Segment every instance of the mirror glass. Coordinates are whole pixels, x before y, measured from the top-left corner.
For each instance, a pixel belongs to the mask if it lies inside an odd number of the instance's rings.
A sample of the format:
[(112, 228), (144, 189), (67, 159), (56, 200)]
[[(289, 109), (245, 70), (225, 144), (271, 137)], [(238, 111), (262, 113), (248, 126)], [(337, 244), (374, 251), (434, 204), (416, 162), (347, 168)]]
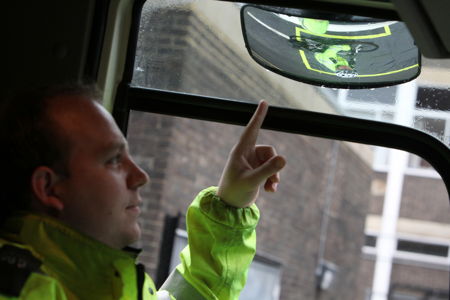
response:
[(381, 20), (363, 17), (341, 15), (328, 19), (322, 16), (314, 17), (302, 10), (295, 10), (283, 9), (281, 13), (275, 9), (269, 9), (246, 5), (241, 10), (242, 28), (247, 49), (254, 60), (265, 68), (284, 76), (299, 81), (326, 87), (347, 88), (352, 89), (382, 87), (409, 81), (417, 77), (420, 73), (420, 54), (407, 28), (402, 22)]

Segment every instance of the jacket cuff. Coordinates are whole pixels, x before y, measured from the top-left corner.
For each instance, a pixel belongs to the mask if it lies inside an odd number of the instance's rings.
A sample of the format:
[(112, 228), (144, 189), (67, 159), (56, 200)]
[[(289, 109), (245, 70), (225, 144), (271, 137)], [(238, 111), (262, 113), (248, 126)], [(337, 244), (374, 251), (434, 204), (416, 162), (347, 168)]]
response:
[[(198, 292), (180, 273), (177, 267), (172, 272), (161, 287), (158, 293), (164, 294), (162, 292), (167, 291), (170, 295), (170, 299), (185, 300), (193, 299), (198, 300), (205, 300), (207, 299)], [(160, 300), (160, 296), (158, 294), (158, 300)]]
[(209, 187), (209, 188), (202, 190), (191, 205), (191, 207), (197, 207), (200, 211), (200, 212), (213, 221), (223, 225), (237, 229), (247, 229), (256, 227), (260, 216), (259, 210), (255, 204), (245, 208), (238, 208), (228, 205), (217, 196), (218, 187)]

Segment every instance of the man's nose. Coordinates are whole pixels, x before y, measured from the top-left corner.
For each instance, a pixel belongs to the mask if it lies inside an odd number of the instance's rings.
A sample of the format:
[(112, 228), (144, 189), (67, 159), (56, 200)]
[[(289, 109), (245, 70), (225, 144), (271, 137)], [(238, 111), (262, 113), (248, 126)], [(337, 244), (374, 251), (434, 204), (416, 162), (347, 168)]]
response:
[(128, 184), (129, 188), (134, 189), (136, 189), (144, 185), (149, 182), (149, 177), (147, 173), (141, 168), (130, 158), (130, 169), (128, 177)]

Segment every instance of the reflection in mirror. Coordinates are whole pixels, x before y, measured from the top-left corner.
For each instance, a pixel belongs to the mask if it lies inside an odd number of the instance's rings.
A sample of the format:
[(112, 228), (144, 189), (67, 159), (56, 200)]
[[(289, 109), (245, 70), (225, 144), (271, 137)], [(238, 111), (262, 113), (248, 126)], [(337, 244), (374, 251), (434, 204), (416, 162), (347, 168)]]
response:
[(400, 22), (363, 18), (355, 18), (351, 16), (338, 16), (340, 20), (328, 20), (288, 15), (248, 5), (241, 9), (242, 26), (247, 48), (252, 58), (264, 67), (289, 78), (308, 83), (329, 87), (354, 88), (362, 88), (386, 86), (409, 81), (418, 76), (420, 72), (420, 57), (418, 49), (404, 24)]

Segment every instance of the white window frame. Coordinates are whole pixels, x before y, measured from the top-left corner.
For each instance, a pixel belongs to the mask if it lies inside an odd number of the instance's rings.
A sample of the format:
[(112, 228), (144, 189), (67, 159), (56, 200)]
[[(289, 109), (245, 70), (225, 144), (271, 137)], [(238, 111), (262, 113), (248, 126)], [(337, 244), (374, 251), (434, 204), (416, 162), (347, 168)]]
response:
[[(394, 114), (395, 105), (375, 103), (365, 103), (361, 101), (356, 101), (348, 100), (348, 90), (338, 90), (337, 95), (326, 89), (321, 89), (323, 93), (336, 108), (339, 113), (346, 114), (346, 112), (353, 111), (354, 113), (347, 116), (356, 117), (360, 117), (364, 118), (364, 115), (373, 115), (375, 120), (385, 121), (383, 115), (386, 113)], [(445, 123), (444, 138), (443, 142), (449, 145), (450, 143), (450, 118), (447, 111), (441, 111), (421, 109), (414, 109), (414, 118), (418, 117), (443, 120)], [(375, 171), (384, 173), (388, 171), (388, 167), (387, 160), (389, 149), (380, 147), (374, 147), (374, 153), (373, 168)], [(424, 168), (419, 166), (409, 165), (405, 171), (405, 175), (429, 178), (441, 178), (439, 174), (432, 168)], [(448, 86), (438, 85), (431, 85), (424, 83), (419, 83), (418, 88), (448, 89)], [(414, 157), (410, 160), (414, 161)], [(356, 112), (362, 112), (359, 114)]]
[[(410, 265), (416, 265), (427, 268), (443, 270), (448, 270), (450, 263), (450, 241), (443, 239), (410, 235), (401, 233), (397, 235), (397, 241), (402, 240), (426, 244), (444, 246), (448, 247), (447, 257), (438, 256), (434, 255), (410, 252), (408, 251), (396, 250), (394, 254), (394, 262), (396, 263)], [(376, 243), (375, 247), (363, 245), (361, 252), (369, 258), (376, 258)], [(369, 235), (378, 238), (378, 233), (373, 231), (365, 231), (365, 236)]]

